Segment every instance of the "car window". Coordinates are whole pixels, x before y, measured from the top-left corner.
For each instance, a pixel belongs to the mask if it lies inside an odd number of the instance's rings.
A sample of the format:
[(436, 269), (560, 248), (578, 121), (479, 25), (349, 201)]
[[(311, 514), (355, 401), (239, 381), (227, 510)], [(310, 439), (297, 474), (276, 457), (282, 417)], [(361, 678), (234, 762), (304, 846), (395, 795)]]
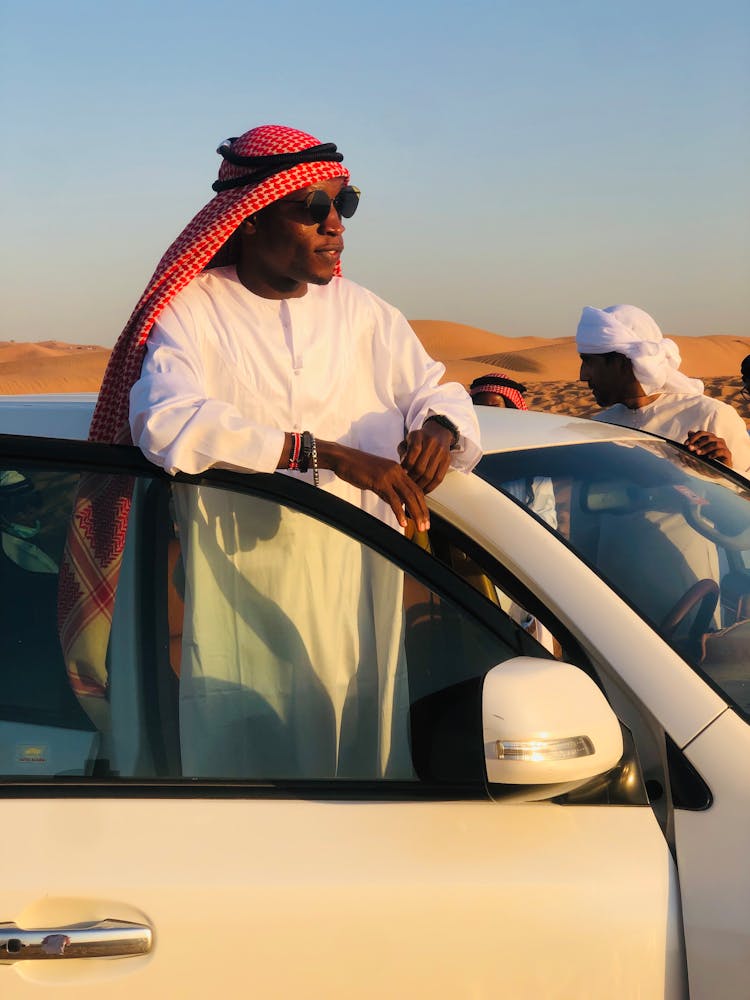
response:
[[(445, 520), (434, 514), (431, 517), (431, 529), (418, 542), (504, 613), (514, 625), (521, 628), (533, 641), (527, 645), (527, 655), (542, 656), (549, 655), (575, 663), (577, 653), (563, 637), (566, 633), (548, 609), (504, 568)], [(542, 519), (548, 520), (549, 506)]]
[[(739, 711), (750, 717), (750, 489), (748, 482), (665, 441), (650, 439), (593, 443), (485, 456), (478, 467), (479, 474), (504, 492), (519, 478), (545, 477), (553, 484), (557, 505), (557, 527), (547, 522), (548, 529), (557, 533), (676, 650), (728, 698)], [(530, 515), (540, 517), (528, 504)]]
[(57, 773), (81, 774), (85, 762), (96, 755), (98, 738), (95, 728), (74, 695), (67, 678), (57, 627), (58, 577), (65, 543), (67, 524), (78, 479), (77, 475), (41, 469), (27, 470), (7, 469), (0, 471), (0, 633), (3, 642), (0, 711), (3, 732), (0, 741), (0, 769), (4, 774), (48, 773), (54, 756)]
[[(527, 633), (501, 618), (490, 629), (468, 609), (368, 545), (282, 501), (212, 485), (170, 481), (162, 474), (132, 476), (133, 502), (110, 630), (95, 616), (62, 646), (60, 627), (69, 609), (70, 580), (59, 576), (83, 478), (67, 470), (22, 462), (5, 471), (6, 494), (0, 493), (2, 540), (0, 584), (5, 651), (2, 676), (0, 773), (7, 779), (32, 783), (55, 775), (113, 782), (148, 779), (189, 782), (239, 781), (248, 783), (360, 781), (410, 788), (457, 785), (468, 794), (483, 794), (483, 752), (479, 690), (482, 677), (496, 664), (530, 649)], [(111, 476), (85, 473), (85, 489), (106, 491)], [(96, 590), (89, 575), (84, 606), (91, 611)], [(388, 531), (406, 549), (406, 542), (379, 524), (372, 531)], [(91, 681), (82, 694), (80, 677)]]

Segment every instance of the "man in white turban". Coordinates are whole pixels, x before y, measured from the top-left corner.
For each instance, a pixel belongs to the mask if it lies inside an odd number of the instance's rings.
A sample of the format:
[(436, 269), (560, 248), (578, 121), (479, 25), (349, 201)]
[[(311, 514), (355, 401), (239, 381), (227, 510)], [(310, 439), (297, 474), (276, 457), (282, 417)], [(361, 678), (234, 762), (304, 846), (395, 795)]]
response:
[[(598, 404), (605, 409), (593, 419), (648, 431), (686, 446), (697, 455), (718, 460), (746, 476), (750, 473), (750, 441), (743, 421), (729, 405), (703, 394), (703, 383), (679, 371), (681, 359), (676, 343), (664, 337), (652, 317), (633, 305), (614, 305), (602, 310), (585, 306), (576, 334), (576, 344), (581, 360), (580, 379), (587, 382)], [(639, 607), (646, 607), (657, 622), (665, 620), (683, 595), (700, 579), (721, 580), (717, 545), (697, 532), (679, 512), (647, 510), (632, 513), (626, 530), (621, 516), (602, 521), (596, 560), (597, 568)], [(633, 554), (647, 552), (655, 571), (644, 574), (642, 561)], [(720, 627), (718, 612), (713, 624)]]
[(676, 343), (664, 337), (654, 319), (640, 308), (630, 305), (615, 305), (602, 309), (585, 306), (576, 334), (576, 345), (581, 359), (580, 380), (587, 382), (598, 404), (605, 409), (593, 419), (648, 431), (685, 445), (696, 454), (722, 462), (746, 476), (750, 473), (750, 442), (744, 422), (732, 407), (721, 401), (704, 395), (702, 381), (687, 376), (679, 370), (681, 359)]

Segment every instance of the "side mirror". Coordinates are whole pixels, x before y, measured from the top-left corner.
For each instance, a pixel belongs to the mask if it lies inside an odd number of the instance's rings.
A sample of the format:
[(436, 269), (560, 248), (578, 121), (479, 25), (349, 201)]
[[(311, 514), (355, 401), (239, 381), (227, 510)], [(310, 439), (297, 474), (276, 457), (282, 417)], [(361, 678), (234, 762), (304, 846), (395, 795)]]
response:
[(596, 684), (579, 668), (559, 661), (529, 657), (516, 657), (491, 669), (484, 678), (482, 693), (482, 715), (485, 764), (488, 783), (505, 786), (496, 796), (530, 801), (555, 797), (576, 788), (616, 766), (624, 751), (620, 723)]

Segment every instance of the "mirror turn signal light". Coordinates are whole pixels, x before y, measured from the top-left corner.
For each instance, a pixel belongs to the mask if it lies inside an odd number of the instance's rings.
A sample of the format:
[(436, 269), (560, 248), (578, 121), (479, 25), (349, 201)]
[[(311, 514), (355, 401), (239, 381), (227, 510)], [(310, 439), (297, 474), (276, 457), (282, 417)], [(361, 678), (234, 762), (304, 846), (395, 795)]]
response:
[(524, 741), (500, 740), (494, 741), (494, 757), (499, 760), (528, 761), (542, 762), (547, 761), (565, 760), (589, 756), (594, 754), (594, 746), (590, 738), (586, 736), (571, 737), (545, 740), (539, 739)]

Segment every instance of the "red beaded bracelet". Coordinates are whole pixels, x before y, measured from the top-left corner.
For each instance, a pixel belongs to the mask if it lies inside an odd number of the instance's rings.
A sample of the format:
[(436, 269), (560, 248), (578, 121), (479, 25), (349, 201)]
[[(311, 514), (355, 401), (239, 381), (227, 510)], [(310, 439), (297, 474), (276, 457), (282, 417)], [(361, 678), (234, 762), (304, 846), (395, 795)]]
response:
[(292, 439), (289, 458), (288, 467), (289, 470), (299, 470), (299, 462), (301, 450), (302, 436), (300, 433), (295, 432), (291, 432), (291, 439)]

